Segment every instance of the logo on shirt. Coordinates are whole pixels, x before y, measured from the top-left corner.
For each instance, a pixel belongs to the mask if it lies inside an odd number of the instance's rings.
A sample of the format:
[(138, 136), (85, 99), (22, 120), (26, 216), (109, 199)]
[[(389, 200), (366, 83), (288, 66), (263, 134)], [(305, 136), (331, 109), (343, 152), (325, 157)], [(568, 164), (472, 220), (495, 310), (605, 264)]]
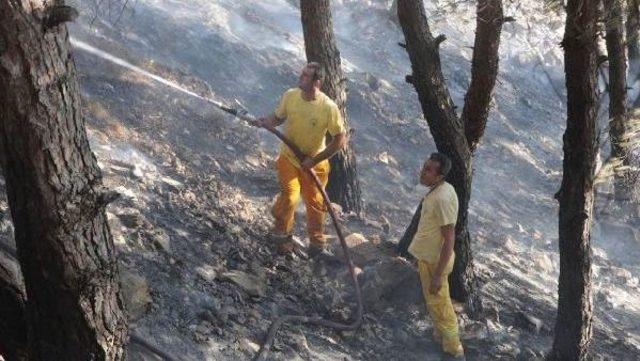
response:
[(312, 126), (315, 127), (317, 124), (318, 120), (316, 118), (312, 118), (311, 121)]

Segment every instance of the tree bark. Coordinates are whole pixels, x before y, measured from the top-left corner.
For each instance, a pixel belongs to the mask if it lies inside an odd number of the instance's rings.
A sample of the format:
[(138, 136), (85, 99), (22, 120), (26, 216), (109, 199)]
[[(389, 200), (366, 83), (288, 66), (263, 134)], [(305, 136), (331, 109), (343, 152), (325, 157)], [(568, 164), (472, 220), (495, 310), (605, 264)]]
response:
[(640, 36), (640, 0), (627, 0), (626, 5), (627, 18), (626, 25), (627, 41), (628, 55), (630, 60), (636, 60), (640, 58), (640, 50), (639, 46)]
[[(307, 60), (310, 62), (314, 61), (323, 65), (326, 70), (326, 76), (321, 90), (338, 105), (347, 128), (347, 135), (349, 135), (349, 123), (346, 111), (346, 92), (345, 79), (341, 66), (340, 52), (337, 47), (333, 29), (331, 12), (329, 0), (300, 0), (301, 17)], [(345, 148), (330, 159), (331, 170), (327, 187), (327, 192), (332, 202), (340, 204), (345, 212), (353, 212), (360, 215), (362, 210), (361, 191), (358, 177), (355, 153), (349, 142)]]
[(5, 46), (0, 58), (0, 151), (5, 154), (3, 167), (9, 204), (14, 224), (18, 256), (26, 286), (30, 360), (121, 360), (124, 356), (123, 346), (127, 336), (127, 326), (119, 293), (116, 257), (104, 210), (106, 203), (101, 187), (101, 175), (95, 158), (90, 149), (82, 116), (74, 61), (70, 53), (67, 27), (52, 17), (60, 3), (51, 1), (0, 0), (0, 36)]
[(19, 281), (18, 275), (14, 273), (8, 263), (11, 262), (0, 253), (0, 355), (4, 356), (7, 361), (20, 360), (18, 361), (27, 360), (27, 335), (26, 304), (25, 292), (22, 285)]
[(562, 44), (565, 55), (565, 70), (567, 93), (567, 126), (564, 136), (564, 152), (562, 185), (557, 197), (559, 201), (559, 235), (560, 269), (558, 292), (558, 310), (553, 347), (550, 356), (550, 360), (587, 360), (592, 334), (592, 312), (591, 253), (590, 234), (593, 211), (595, 170), (597, 151), (597, 73), (596, 36), (597, 0), (569, 0), (567, 6), (567, 14), (564, 38)]
[(499, 61), (499, 48), (501, 31), (504, 17), (502, 4), (502, 0), (480, 0), (477, 4), (476, 29), (471, 74), (472, 79), (468, 90), (466, 94), (462, 117), (468, 144), (473, 154), (484, 133), (489, 113), (491, 101), (498, 73)]
[[(625, 37), (623, 17), (623, 0), (604, 0), (606, 32), (605, 36), (609, 63), (609, 106), (611, 157), (621, 159), (625, 165), (629, 165), (627, 154), (624, 145), (623, 137), (625, 133), (625, 127), (627, 108), (627, 85), (626, 81), (627, 61), (625, 47)], [(626, 193), (624, 177), (615, 172), (615, 189), (617, 198), (624, 198)]]
[[(477, 7), (477, 27), (472, 66), (472, 81), (467, 93), (462, 117), (458, 118), (441, 70), (439, 51), (439, 44), (444, 40), (444, 36), (433, 37), (430, 31), (423, 3), (419, 0), (398, 0), (398, 15), (405, 37), (407, 51), (411, 60), (413, 74), (407, 77), (407, 81), (413, 84), (418, 94), (423, 111), (438, 150), (452, 159), (452, 169), (447, 179), (454, 187), (459, 199), (459, 212), (456, 227), (455, 258), (454, 269), (450, 277), (452, 298), (466, 302), (468, 311), (475, 316), (481, 311), (482, 307), (477, 290), (477, 282), (473, 268), (473, 257), (468, 226), (468, 208), (471, 194), (472, 168), (471, 156), (483, 133), (487, 121), (490, 103), (498, 71), (498, 50), (503, 17), (502, 4), (500, 0), (491, 0), (479, 1)], [(399, 244), (407, 244), (414, 236), (419, 216), (415, 213), (412, 221)]]
[(418, 227), (422, 209), (422, 202), (420, 202), (411, 220), (409, 225), (398, 243), (396, 247), (396, 253), (403, 257), (410, 258), (412, 257), (408, 250), (409, 247), (417, 230)]

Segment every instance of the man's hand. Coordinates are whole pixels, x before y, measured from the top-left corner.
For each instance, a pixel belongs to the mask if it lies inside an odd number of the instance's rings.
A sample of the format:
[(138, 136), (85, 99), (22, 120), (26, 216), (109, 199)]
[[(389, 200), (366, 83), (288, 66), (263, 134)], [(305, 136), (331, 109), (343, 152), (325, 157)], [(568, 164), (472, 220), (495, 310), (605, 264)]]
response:
[(440, 290), (442, 287), (442, 277), (438, 275), (434, 275), (432, 278), (429, 288), (429, 293), (432, 294), (437, 294)]
[(304, 170), (309, 170), (313, 168), (316, 164), (316, 161), (311, 157), (304, 157), (306, 158), (302, 161), (301, 166)]
[(276, 127), (280, 125), (284, 122), (284, 119), (280, 119), (274, 114), (270, 114), (272, 115), (260, 117), (254, 120), (249, 122), (251, 125), (256, 127), (263, 128), (272, 128)]
[(260, 117), (253, 120), (249, 121), (250, 125), (260, 128), (264, 128), (266, 124), (268, 121), (268, 119), (264, 117)]
[(393, 259), (398, 262), (401, 263), (409, 265), (411, 265), (411, 262), (404, 257), (403, 256), (396, 255)]
[(332, 140), (326, 147), (324, 150), (311, 159), (307, 157), (302, 163), (302, 168), (306, 170), (310, 169), (317, 164), (331, 157), (336, 153), (342, 149), (343, 149), (346, 143), (346, 135), (343, 133), (334, 136)]

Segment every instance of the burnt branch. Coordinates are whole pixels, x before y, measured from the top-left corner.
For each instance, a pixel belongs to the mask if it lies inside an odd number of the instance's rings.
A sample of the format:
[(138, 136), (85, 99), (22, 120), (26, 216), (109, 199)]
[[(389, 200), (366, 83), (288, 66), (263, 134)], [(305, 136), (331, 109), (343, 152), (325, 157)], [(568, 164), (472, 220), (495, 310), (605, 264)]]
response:
[(46, 14), (44, 21), (44, 26), (47, 30), (55, 27), (61, 24), (66, 22), (75, 21), (79, 15), (78, 11), (74, 8), (70, 6), (64, 5), (57, 5), (49, 8)]

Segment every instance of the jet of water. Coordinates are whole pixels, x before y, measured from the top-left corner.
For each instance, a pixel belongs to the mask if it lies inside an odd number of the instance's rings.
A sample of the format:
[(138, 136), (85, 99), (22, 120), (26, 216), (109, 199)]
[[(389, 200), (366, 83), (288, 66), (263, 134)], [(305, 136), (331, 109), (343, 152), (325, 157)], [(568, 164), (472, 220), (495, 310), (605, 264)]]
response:
[(148, 78), (179, 91), (187, 95), (209, 102), (225, 111), (229, 112), (230, 108), (219, 102), (212, 99), (201, 96), (194, 92), (189, 90), (177, 83), (147, 71), (125, 60), (108, 53), (91, 45), (71, 37), (70, 41), (72, 46), (76, 48), (101, 58), (114, 64), (121, 66)]

